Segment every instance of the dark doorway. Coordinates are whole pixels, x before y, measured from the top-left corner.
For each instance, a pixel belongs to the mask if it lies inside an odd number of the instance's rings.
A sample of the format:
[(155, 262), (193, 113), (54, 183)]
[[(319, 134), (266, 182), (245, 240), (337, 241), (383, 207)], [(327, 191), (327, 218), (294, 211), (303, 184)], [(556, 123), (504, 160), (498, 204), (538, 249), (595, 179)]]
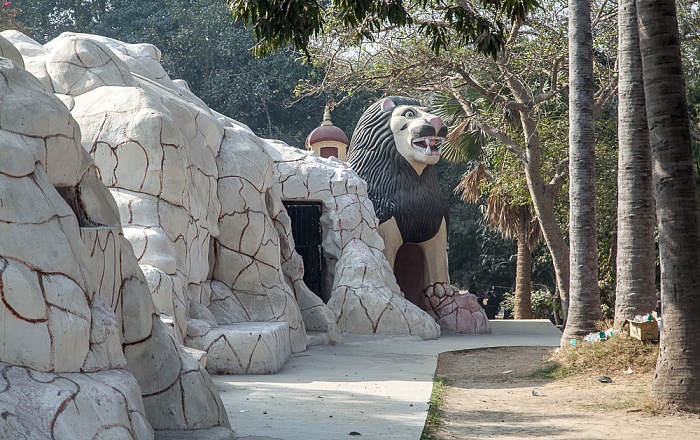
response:
[(338, 157), (338, 148), (334, 147), (322, 147), (320, 150), (320, 154), (322, 158)]
[(419, 307), (423, 289), (424, 277), (424, 255), (422, 250), (418, 245), (408, 243), (402, 245), (399, 249), (395, 258), (394, 267), (394, 273), (398, 284), (404, 294), (406, 299)]
[(292, 232), (295, 243), (295, 250), (302, 257), (304, 266), (304, 283), (326, 303), (328, 299), (323, 288), (323, 267), (322, 234), (320, 220), (323, 205), (319, 202), (282, 201), (291, 220)]

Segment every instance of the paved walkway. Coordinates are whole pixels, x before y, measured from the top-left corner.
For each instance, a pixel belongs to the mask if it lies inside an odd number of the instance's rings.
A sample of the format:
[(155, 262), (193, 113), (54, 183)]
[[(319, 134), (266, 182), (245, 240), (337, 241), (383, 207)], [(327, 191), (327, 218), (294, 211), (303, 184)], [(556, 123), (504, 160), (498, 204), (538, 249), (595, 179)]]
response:
[(228, 412), (230, 421), (238, 439), (328, 440), (355, 439), (358, 433), (365, 439), (419, 440), (427, 416), (428, 402), (439, 353), (457, 350), (504, 346), (558, 346), (561, 332), (547, 320), (514, 321), (510, 320), (492, 320), (493, 333), (489, 335), (463, 335), (444, 333), (437, 341), (423, 341), (418, 338), (344, 335), (344, 344), (335, 346), (312, 346), (305, 352), (293, 355), (280, 372), (274, 375), (228, 376), (213, 376), (214, 381)]

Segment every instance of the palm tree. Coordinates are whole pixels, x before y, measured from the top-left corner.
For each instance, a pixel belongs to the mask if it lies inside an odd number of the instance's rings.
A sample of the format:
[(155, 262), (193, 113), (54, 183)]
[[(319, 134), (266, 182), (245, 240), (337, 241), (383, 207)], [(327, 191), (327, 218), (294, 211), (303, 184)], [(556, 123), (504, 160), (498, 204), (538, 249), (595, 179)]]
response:
[(570, 203), (570, 280), (568, 318), (562, 337), (562, 344), (568, 344), (569, 340), (578, 338), (595, 330), (595, 322), (601, 319), (600, 298), (598, 283), (598, 265), (595, 209), (596, 205), (595, 175), (594, 88), (593, 61), (590, 0), (569, 0), (569, 145)]
[(618, 207), (615, 321), (617, 325), (637, 315), (647, 313), (656, 307), (654, 230), (655, 222), (651, 157), (644, 90), (642, 64), (637, 23), (636, 0), (622, 0), (619, 4), (618, 21), (619, 33), (618, 131), (619, 153), (618, 178)]
[(637, 6), (646, 106), (652, 151), (661, 272), (661, 294), (663, 322), (656, 373), (653, 385), (653, 397), (660, 406), (700, 412), (700, 381), (697, 376), (700, 369), (700, 296), (698, 291), (700, 284), (700, 219), (698, 212), (685, 85), (683, 74), (675, 0), (638, 0)]
[[(514, 315), (515, 319), (532, 319), (531, 303), (532, 281), (532, 253), (537, 243), (541, 240), (542, 236), (538, 221), (532, 216), (531, 208), (527, 205), (513, 203), (512, 198), (498, 186), (494, 186), (490, 191), (486, 201), (486, 208), (484, 216), (489, 226), (499, 231), (503, 237), (517, 239), (517, 249), (515, 300)], [(460, 194), (460, 198), (466, 202), (476, 203), (480, 200), (484, 183), (493, 180), (483, 163), (479, 162), (475, 168), (462, 179), (455, 189), (455, 194)]]

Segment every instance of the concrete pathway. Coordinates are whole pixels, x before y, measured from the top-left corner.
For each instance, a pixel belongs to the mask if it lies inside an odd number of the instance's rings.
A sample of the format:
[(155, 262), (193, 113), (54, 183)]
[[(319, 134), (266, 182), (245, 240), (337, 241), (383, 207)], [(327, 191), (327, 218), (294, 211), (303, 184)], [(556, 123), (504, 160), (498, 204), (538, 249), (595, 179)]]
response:
[(335, 346), (312, 346), (305, 352), (293, 355), (280, 372), (274, 375), (232, 376), (212, 376), (229, 415), (230, 422), (239, 439), (336, 440), (360, 438), (369, 439), (419, 440), (426, 418), (438, 353), (457, 350), (504, 346), (558, 346), (561, 332), (547, 320), (531, 320), (525, 321), (497, 320), (492, 322), (493, 333), (489, 335), (463, 335), (444, 333), (437, 341), (423, 341), (418, 338), (344, 335), (344, 344)]

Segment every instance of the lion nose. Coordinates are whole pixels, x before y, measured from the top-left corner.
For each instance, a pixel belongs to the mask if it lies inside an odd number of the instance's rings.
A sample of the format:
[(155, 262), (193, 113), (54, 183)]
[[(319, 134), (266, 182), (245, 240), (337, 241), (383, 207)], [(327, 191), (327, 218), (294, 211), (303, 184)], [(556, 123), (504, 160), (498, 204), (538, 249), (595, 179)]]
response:
[(443, 125), (441, 118), (437, 117), (433, 117), (435, 118), (430, 119), (429, 123), (434, 127), (436, 135), (439, 132)]

